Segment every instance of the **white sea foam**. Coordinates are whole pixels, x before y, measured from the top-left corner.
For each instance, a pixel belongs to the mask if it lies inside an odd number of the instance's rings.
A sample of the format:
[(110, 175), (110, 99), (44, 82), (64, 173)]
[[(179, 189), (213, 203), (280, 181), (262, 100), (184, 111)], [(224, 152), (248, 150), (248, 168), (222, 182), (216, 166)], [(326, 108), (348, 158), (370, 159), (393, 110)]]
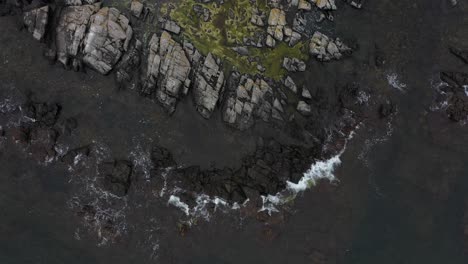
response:
[(310, 168), (299, 181), (298, 183), (294, 183), (289, 181), (288, 180), (286, 189), (274, 195), (262, 196), (263, 204), (259, 211), (266, 211), (270, 214), (273, 212), (279, 212), (278, 207), (283, 205), (295, 199), (299, 193), (303, 192), (311, 188), (316, 185), (318, 181), (323, 179), (328, 180), (331, 182), (336, 181), (334, 174), (335, 169), (342, 163), (340, 157), (344, 152), (345, 148), (336, 155), (327, 160), (321, 160), (316, 162), (312, 164)]
[(320, 160), (313, 163), (308, 171), (304, 173), (303, 177), (299, 181), (298, 183), (293, 183), (288, 180), (286, 189), (274, 195), (262, 196), (263, 204), (259, 211), (266, 211), (270, 214), (273, 212), (279, 212), (278, 207), (279, 207), (295, 199), (299, 193), (306, 191), (316, 185), (319, 180), (328, 180), (331, 182), (337, 181), (334, 175), (335, 170), (341, 163), (341, 155), (345, 152), (347, 143), (355, 135), (352, 131), (346, 140), (346, 144), (340, 152), (334, 156), (326, 160)]
[[(332, 182), (337, 180), (334, 175), (334, 172), (341, 163), (341, 156), (345, 151), (347, 145), (337, 154), (329, 159), (316, 161), (297, 183), (295, 183), (288, 181), (286, 189), (274, 195), (261, 196), (263, 203), (259, 211), (266, 211), (270, 214), (273, 212), (279, 212), (278, 208), (296, 198), (298, 194), (307, 190), (316, 185), (318, 181), (324, 179)], [(196, 204), (192, 209), (188, 204), (181, 202), (179, 196), (171, 195), (169, 199), (168, 204), (172, 205), (182, 210), (187, 216), (196, 217), (202, 217), (208, 221), (210, 217), (209, 206), (214, 205), (214, 210), (220, 209), (227, 210), (237, 210), (244, 206), (249, 202), (248, 198), (243, 204), (234, 203), (230, 203), (218, 197), (211, 197), (201, 193), (196, 200)], [(354, 133), (351, 133), (347, 140), (349, 140), (353, 137)]]
[(188, 216), (190, 215), (190, 210), (189, 205), (181, 201), (181, 200), (178, 196), (172, 195), (171, 195), (168, 201), (168, 204), (172, 205), (180, 209)]
[(363, 105), (367, 105), (371, 97), (371, 95), (367, 93), (366, 92), (361, 90), (362, 91), (359, 91), (357, 99), (359, 103), (359, 104)]
[[(337, 181), (334, 175), (334, 171), (341, 163), (340, 157), (345, 151), (347, 143), (354, 135), (353, 131), (346, 140), (346, 143), (343, 149), (336, 155), (326, 160), (319, 160), (312, 164), (309, 170), (305, 172), (303, 176), (298, 183), (287, 181), (287, 185), (285, 189), (274, 195), (261, 196), (263, 203), (259, 211), (268, 211), (268, 213), (277, 212), (279, 207), (295, 199), (299, 193), (306, 191), (316, 185), (319, 180), (329, 180), (330, 182)], [(199, 194), (196, 199), (196, 205), (192, 208), (187, 204), (181, 201), (179, 197), (174, 195), (183, 190), (176, 187), (172, 192), (173, 194), (169, 197), (168, 204), (176, 207), (183, 211), (188, 216), (194, 218), (202, 217), (206, 220), (210, 220), (210, 213), (209, 209), (214, 204), (214, 211), (221, 209), (224, 213), (229, 210), (237, 210), (247, 205), (249, 201), (249, 198), (241, 204), (235, 203), (231, 203), (219, 197), (211, 197), (205, 194)]]
[[(181, 201), (179, 197), (173, 194), (169, 197), (168, 204), (178, 208), (183, 211), (186, 215), (192, 218), (202, 218), (209, 222), (211, 215), (210, 211), (213, 207), (213, 211), (222, 210), (222, 212), (227, 212), (227, 210), (236, 210), (242, 207), (237, 203), (231, 203), (219, 197), (211, 197), (205, 194), (200, 194), (196, 197), (195, 202), (196, 204), (192, 207), (185, 203)], [(245, 201), (244, 203), (242, 206), (245, 206)]]
[(148, 180), (150, 177), (150, 171), (153, 166), (153, 163), (147, 150), (146, 151), (141, 147), (140, 143), (136, 143), (136, 148), (130, 152), (130, 155), (132, 163), (134, 167), (135, 171), (140, 172), (143, 174), (144, 178)]
[(388, 83), (391, 87), (392, 87), (402, 92), (405, 92), (407, 87), (407, 85), (399, 80), (399, 76), (395, 73), (390, 73), (386, 75)]

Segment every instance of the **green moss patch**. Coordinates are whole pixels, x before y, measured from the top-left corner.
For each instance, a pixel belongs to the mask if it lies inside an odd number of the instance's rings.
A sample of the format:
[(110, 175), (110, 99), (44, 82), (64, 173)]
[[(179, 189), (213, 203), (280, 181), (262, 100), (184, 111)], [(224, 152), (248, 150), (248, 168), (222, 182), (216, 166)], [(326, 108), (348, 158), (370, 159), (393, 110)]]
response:
[[(250, 38), (261, 32), (266, 32), (266, 27), (258, 27), (250, 22), (252, 14), (253, 8), (263, 11), (268, 16), (270, 10), (265, 0), (258, 0), (254, 5), (248, 0), (226, 0), (222, 5), (215, 3), (200, 3), (193, 0), (179, 0), (180, 2), (162, 6), (161, 11), (162, 15), (167, 15), (173, 20), (179, 24), (183, 29), (182, 37), (193, 43), (198, 50), (206, 56), (209, 52), (222, 59), (225, 63), (226, 69), (234, 69), (243, 73), (256, 74), (260, 73), (266, 76), (277, 80), (281, 79), (287, 72), (281, 66), (284, 57), (296, 57), (304, 60), (308, 59), (307, 43), (301, 42), (293, 47), (289, 47), (286, 43), (280, 43), (274, 48), (263, 47), (265, 48), (248, 47), (249, 52), (249, 56), (243, 56), (231, 49), (242, 45), (244, 38)], [(211, 19), (206, 22), (199, 18), (192, 7), (199, 5), (209, 10), (211, 14)], [(263, 74), (257, 68), (258, 64), (264, 66), (266, 70)]]

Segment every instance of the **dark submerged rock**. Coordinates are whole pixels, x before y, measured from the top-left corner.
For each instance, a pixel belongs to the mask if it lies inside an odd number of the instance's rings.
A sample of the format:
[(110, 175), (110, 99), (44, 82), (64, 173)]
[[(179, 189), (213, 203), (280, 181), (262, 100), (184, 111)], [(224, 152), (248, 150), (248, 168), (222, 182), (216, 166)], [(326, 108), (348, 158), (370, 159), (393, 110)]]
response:
[(102, 183), (105, 189), (118, 196), (125, 196), (128, 192), (131, 183), (132, 165), (129, 161), (120, 160), (116, 160), (112, 162), (106, 162), (99, 165), (99, 174), (102, 178)]

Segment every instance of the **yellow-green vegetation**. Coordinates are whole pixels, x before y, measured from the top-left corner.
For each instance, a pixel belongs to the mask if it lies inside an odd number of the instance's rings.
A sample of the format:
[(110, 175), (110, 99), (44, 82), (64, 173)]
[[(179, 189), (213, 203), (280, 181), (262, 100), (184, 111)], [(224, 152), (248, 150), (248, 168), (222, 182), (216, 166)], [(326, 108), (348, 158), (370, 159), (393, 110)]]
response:
[[(200, 3), (193, 0), (177, 0), (181, 3), (167, 4), (162, 6), (160, 10), (163, 15), (167, 15), (176, 22), (183, 28), (183, 37), (195, 45), (195, 46), (202, 54), (206, 55), (210, 52), (223, 60), (226, 68), (233, 68), (243, 73), (255, 74), (260, 73), (256, 66), (261, 65), (266, 69), (263, 75), (278, 80), (282, 78), (286, 72), (281, 66), (284, 57), (296, 57), (304, 60), (308, 59), (308, 52), (306, 51), (307, 43), (303, 42), (298, 43), (294, 47), (290, 47), (285, 43), (280, 43), (274, 48), (263, 47), (265, 48), (248, 47), (250, 57), (253, 58), (253, 63), (249, 61), (248, 56), (242, 56), (232, 49), (233, 47), (242, 46), (244, 38), (254, 37), (257, 33), (266, 31), (266, 27), (258, 27), (250, 22), (253, 9), (256, 8), (265, 13), (267, 17), (270, 9), (267, 5), (267, 0), (259, 0), (253, 5), (250, 0), (226, 0), (224, 4), (212, 3)], [(195, 5), (199, 5), (209, 10), (211, 14), (211, 19), (206, 22), (202, 19), (198, 17), (193, 8)]]

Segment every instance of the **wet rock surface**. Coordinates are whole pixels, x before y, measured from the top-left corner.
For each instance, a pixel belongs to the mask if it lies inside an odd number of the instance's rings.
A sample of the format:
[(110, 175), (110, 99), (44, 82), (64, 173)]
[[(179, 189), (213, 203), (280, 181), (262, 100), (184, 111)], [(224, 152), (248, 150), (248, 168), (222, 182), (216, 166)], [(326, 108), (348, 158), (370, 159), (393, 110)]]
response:
[[(443, 106), (447, 115), (449, 119), (455, 122), (466, 121), (468, 120), (468, 73), (462, 72), (453, 72), (445, 71), (440, 73), (440, 80), (446, 84), (446, 87), (441, 87), (439, 91), (440, 95), (444, 101)], [(450, 50), (453, 54), (463, 61), (466, 65), (467, 62), (465, 54), (465, 51), (455, 48), (451, 47)]]
[(99, 173), (102, 178), (104, 188), (108, 190), (112, 193), (118, 196), (123, 196), (127, 194), (131, 183), (131, 178), (132, 166), (129, 161), (116, 161), (111, 162), (107, 162), (100, 164), (99, 169)]

